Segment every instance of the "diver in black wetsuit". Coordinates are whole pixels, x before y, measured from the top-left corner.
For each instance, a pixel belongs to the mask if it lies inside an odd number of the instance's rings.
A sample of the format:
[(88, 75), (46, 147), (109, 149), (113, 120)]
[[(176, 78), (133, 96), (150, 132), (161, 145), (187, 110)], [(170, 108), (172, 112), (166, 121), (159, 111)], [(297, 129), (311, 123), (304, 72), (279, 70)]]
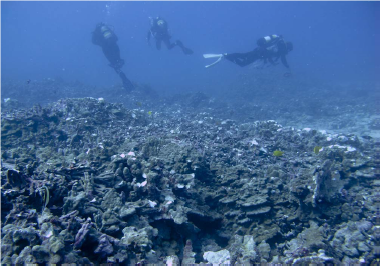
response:
[(110, 27), (103, 23), (100, 23), (96, 25), (95, 31), (92, 32), (92, 42), (93, 44), (101, 46), (104, 54), (110, 63), (109, 66), (113, 68), (120, 77), (123, 83), (123, 87), (129, 91), (134, 90), (134, 87), (130, 80), (129, 80), (121, 69), (124, 64), (124, 60), (120, 58), (120, 50), (117, 44), (118, 38)]
[(285, 42), (282, 36), (275, 35), (271, 35), (259, 39), (257, 42), (258, 47), (253, 50), (253, 51), (245, 53), (239, 53), (211, 54), (205, 54), (204, 57), (207, 58), (219, 58), (216, 62), (205, 67), (209, 67), (219, 62), (223, 58), (224, 58), (242, 67), (246, 66), (261, 59), (263, 67), (268, 62), (275, 66), (280, 58), (282, 63), (289, 71), (284, 74), (284, 76), (288, 77), (291, 75), (289, 66), (287, 62), (286, 56), (289, 52), (293, 50), (293, 44), (290, 42)]
[(152, 18), (150, 16), (151, 27), (147, 35), (148, 44), (150, 45), (150, 39), (152, 35), (155, 38), (156, 42), (156, 46), (157, 50), (161, 50), (161, 43), (164, 42), (164, 43), (169, 50), (170, 50), (176, 46), (179, 46), (182, 50), (184, 54), (193, 54), (193, 51), (191, 49), (187, 48), (183, 45), (181, 41), (178, 40), (173, 43), (169, 42), (171, 37), (168, 31), (168, 24), (165, 20), (160, 17)]
[[(286, 55), (293, 50), (293, 44), (290, 42), (285, 42), (282, 36), (275, 35), (271, 35), (259, 39), (257, 42), (258, 47), (252, 51), (247, 53), (239, 53), (225, 54), (224, 57), (228, 60), (235, 63), (240, 66), (243, 67), (252, 63), (258, 60), (263, 60), (264, 65), (269, 61), (272, 65), (276, 65), (277, 62), (280, 58), (282, 63), (287, 69), (291, 70), (289, 66), (286, 59)], [(287, 77), (290, 72), (287, 73)]]

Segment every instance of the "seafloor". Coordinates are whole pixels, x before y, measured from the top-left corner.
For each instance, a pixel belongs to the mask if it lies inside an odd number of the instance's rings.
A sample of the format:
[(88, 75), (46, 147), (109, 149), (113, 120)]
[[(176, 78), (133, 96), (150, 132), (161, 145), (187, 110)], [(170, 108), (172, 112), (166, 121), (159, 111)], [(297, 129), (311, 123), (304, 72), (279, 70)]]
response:
[(101, 88), (54, 79), (26, 82), (2, 81), (1, 152), (1, 264), (91, 264), (220, 265), (249, 265), (257, 263), (318, 264), (375, 264), (380, 251), (380, 182), (376, 175), (380, 160), (378, 101), (380, 94), (379, 84), (363, 83), (328, 83), (294, 80), (275, 80), (266, 76), (256, 78), (242, 75), (229, 90), (211, 97), (212, 93), (191, 92), (162, 95), (147, 85), (136, 84), (136, 90), (128, 94), (120, 87)]

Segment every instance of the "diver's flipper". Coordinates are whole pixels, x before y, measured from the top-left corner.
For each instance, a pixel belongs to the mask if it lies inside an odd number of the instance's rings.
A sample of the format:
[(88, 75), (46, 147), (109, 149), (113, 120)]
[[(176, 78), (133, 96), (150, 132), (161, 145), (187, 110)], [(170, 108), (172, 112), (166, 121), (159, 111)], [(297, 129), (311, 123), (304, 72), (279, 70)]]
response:
[(119, 74), (119, 75), (121, 78), (123, 83), (123, 87), (128, 91), (132, 91), (134, 88), (133, 84), (132, 83), (126, 76), (124, 73), (125, 72), (120, 71)]
[(203, 54), (203, 57), (206, 58), (218, 58), (215, 62), (209, 65), (204, 66), (207, 68), (208, 68), (218, 63), (223, 59), (224, 55), (222, 54)]
[(178, 39), (175, 43), (175, 45), (179, 46), (182, 50), (184, 54), (191, 55), (189, 54), (193, 54), (193, 51), (190, 49), (185, 47), (181, 41), (179, 40)]
[(218, 58), (223, 56), (223, 54), (203, 54), (203, 57), (206, 58), (214, 58), (218, 57)]
[(188, 55), (193, 54), (193, 50), (192, 50), (188, 48), (183, 47), (182, 49), (183, 53)]

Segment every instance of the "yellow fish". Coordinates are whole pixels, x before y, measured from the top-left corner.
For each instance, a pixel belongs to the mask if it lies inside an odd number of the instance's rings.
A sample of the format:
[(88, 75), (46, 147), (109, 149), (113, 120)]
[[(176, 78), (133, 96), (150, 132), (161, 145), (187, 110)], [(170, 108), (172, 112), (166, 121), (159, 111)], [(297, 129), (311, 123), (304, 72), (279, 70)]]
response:
[(315, 146), (313, 150), (315, 154), (319, 154), (319, 153), (322, 148), (321, 146)]
[(279, 157), (283, 155), (285, 153), (279, 150), (277, 150), (273, 152), (273, 155), (277, 157)]

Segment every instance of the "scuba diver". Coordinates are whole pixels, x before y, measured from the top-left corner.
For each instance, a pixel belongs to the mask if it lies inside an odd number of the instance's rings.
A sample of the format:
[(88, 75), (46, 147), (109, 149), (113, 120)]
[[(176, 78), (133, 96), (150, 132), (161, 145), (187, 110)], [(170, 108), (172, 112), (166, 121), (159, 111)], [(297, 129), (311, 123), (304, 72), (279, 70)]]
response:
[(120, 50), (117, 44), (118, 39), (113, 30), (103, 22), (96, 25), (95, 31), (92, 32), (92, 42), (93, 44), (101, 46), (104, 54), (110, 63), (109, 66), (112, 67), (122, 80), (124, 88), (130, 91), (134, 89), (134, 87), (130, 80), (129, 80), (121, 69), (124, 64), (124, 60), (120, 58)]
[(151, 25), (151, 27), (147, 35), (148, 44), (150, 45), (150, 39), (152, 35), (155, 38), (156, 42), (156, 46), (157, 50), (161, 50), (161, 42), (165, 42), (164, 43), (169, 50), (170, 50), (176, 46), (178, 46), (182, 49), (183, 53), (188, 55), (193, 54), (192, 50), (188, 48), (186, 48), (180, 40), (178, 40), (173, 43), (169, 42), (171, 37), (168, 31), (168, 24), (165, 20), (160, 17), (153, 18), (149, 17)]
[(263, 37), (257, 40), (258, 47), (253, 50), (253, 51), (245, 53), (236, 53), (214, 54), (203, 54), (204, 58), (218, 58), (218, 60), (211, 64), (206, 66), (206, 68), (210, 67), (218, 63), (224, 58), (242, 67), (246, 66), (260, 60), (262, 64), (262, 67), (266, 65), (268, 61), (272, 65), (277, 65), (280, 58), (282, 63), (289, 71), (284, 74), (285, 78), (291, 76), (290, 68), (287, 62), (286, 56), (289, 52), (293, 50), (293, 44), (290, 42), (285, 42), (282, 36), (274, 35), (269, 36)]

